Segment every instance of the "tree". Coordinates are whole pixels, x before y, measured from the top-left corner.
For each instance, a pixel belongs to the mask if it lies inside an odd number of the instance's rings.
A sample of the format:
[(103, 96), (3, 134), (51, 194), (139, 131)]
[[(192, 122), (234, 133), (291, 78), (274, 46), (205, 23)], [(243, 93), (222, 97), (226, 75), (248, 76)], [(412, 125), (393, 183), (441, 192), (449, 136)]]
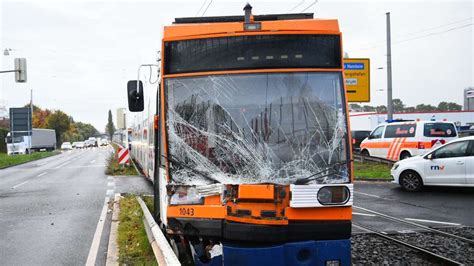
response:
[(76, 125), (78, 131), (79, 137), (80, 135), (80, 140), (83, 140), (88, 139), (88, 138), (93, 136), (98, 133), (98, 131), (95, 127), (90, 124), (79, 122), (77, 122)]
[(405, 110), (405, 106), (401, 100), (399, 99), (393, 99), (392, 101), (393, 111), (396, 112), (404, 112)]
[(116, 129), (113, 122), (112, 113), (110, 109), (108, 112), (108, 122), (105, 130), (107, 135), (108, 134), (110, 138), (111, 140)]
[(62, 143), (63, 139), (61, 138), (65, 132), (69, 129), (71, 123), (68, 115), (63, 112), (59, 110), (57, 110), (49, 116), (47, 118), (47, 123), (46, 121), (47, 128), (53, 129), (56, 131), (56, 135), (57, 143)]
[(457, 111), (462, 109), (462, 106), (453, 102), (443, 102), (445, 101), (438, 103), (438, 108), (436, 108), (440, 111)]
[(415, 107), (417, 111), (426, 112), (436, 111), (437, 108), (436, 107), (429, 104), (419, 104)]
[(351, 104), (349, 104), (349, 109), (352, 111), (357, 112), (361, 112), (362, 110), (362, 109), (361, 105), (353, 103)]
[(377, 106), (376, 109), (376, 110), (378, 113), (387, 112), (387, 107), (384, 105), (379, 105), (381, 106)]
[(375, 107), (368, 105), (364, 105), (362, 108), (363, 111), (366, 112), (374, 112), (376, 111), (376, 107)]

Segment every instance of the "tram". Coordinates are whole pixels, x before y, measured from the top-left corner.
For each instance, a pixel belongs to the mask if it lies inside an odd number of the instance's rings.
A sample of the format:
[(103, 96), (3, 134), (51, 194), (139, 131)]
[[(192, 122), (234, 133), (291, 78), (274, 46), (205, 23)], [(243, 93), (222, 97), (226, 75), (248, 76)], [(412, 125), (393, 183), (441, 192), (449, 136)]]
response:
[(353, 191), (353, 170), (346, 90), (344, 84), (342, 36), (336, 19), (314, 19), (312, 13), (265, 15), (251, 15), (251, 5), (246, 5), (244, 16), (176, 18), (174, 24), (164, 27), (160, 59), (160, 73), (155, 85), (152, 79), (134, 80), (128, 83), (129, 110), (136, 114), (131, 135), (132, 156), (155, 185), (155, 207), (159, 213), (157, 220), (183, 265), (349, 265)]

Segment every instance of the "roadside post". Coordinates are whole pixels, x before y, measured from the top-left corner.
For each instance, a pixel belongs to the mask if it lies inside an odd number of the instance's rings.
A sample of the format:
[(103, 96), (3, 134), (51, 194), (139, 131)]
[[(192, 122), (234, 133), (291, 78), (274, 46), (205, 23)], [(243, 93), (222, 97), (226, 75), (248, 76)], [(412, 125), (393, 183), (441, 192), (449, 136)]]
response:
[(130, 158), (128, 149), (123, 147), (124, 146), (119, 145), (118, 154), (117, 152), (118, 163), (123, 166), (125, 164), (128, 166), (130, 163)]

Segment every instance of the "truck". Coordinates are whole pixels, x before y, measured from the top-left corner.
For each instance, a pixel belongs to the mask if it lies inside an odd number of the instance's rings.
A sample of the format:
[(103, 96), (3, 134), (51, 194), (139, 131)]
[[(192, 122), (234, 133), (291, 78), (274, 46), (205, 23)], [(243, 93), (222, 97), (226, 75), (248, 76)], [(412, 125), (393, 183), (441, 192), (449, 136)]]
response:
[(32, 128), (31, 134), (23, 132), (9, 132), (5, 140), (7, 145), (7, 151), (8, 155), (19, 154), (28, 154), (34, 151), (44, 151), (42, 150), (50, 151), (56, 149), (56, 134), (55, 130), (51, 129), (44, 129)]

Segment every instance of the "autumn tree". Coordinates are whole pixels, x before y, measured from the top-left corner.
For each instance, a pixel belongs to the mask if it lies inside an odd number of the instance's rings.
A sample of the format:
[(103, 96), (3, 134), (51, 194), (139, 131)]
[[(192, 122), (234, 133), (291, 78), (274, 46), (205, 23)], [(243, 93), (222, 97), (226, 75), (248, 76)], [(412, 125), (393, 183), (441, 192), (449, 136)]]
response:
[(64, 133), (69, 129), (71, 121), (70, 120), (69, 116), (63, 112), (59, 110), (57, 110), (49, 116), (48, 116), (46, 124), (48, 128), (53, 129), (56, 131), (56, 135), (57, 143), (62, 143), (63, 139), (62, 138)]

